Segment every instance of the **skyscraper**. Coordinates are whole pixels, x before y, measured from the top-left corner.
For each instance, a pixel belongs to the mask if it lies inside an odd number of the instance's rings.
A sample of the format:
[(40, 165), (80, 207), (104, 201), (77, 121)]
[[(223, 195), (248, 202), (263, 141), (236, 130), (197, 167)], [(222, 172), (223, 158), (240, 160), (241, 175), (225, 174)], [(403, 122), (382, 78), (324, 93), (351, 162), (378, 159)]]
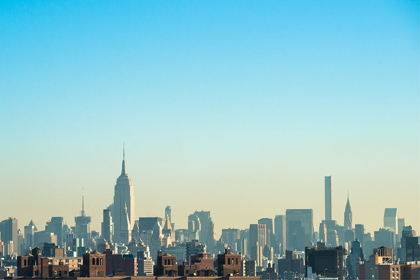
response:
[(172, 223), (171, 208), (172, 207), (168, 205), (165, 209), (165, 219), (168, 215), (170, 223)]
[(397, 208), (385, 208), (384, 217), (384, 227), (387, 228), (388, 228), (393, 231), (397, 234), (398, 232), (398, 212)]
[(82, 208), (81, 215), (76, 217), (75, 218), (75, 224), (76, 222), (75, 229), (75, 236), (78, 238), (83, 238), (85, 242), (89, 239), (90, 239), (90, 229), (91, 217), (86, 215), (84, 208), (84, 193), (82, 196)]
[(284, 215), (276, 215), (274, 221), (275, 232), (276, 248), (278, 244), (281, 244), (280, 249), (280, 253), (283, 254), (285, 250), (286, 246), (286, 219)]
[(109, 242), (112, 241), (113, 229), (113, 224), (112, 220), (111, 211), (108, 209), (104, 209), (103, 212), (102, 232), (102, 236), (105, 240)]
[(266, 239), (267, 237), (266, 245), (271, 246), (273, 246), (274, 233), (273, 224), (273, 219), (271, 218), (262, 218), (258, 220), (258, 224), (265, 224), (266, 226)]
[(51, 232), (57, 235), (57, 243), (56, 245), (62, 248), (63, 248), (63, 217), (52, 217), (52, 218), (48, 225), (49, 228), (49, 232)]
[(10, 217), (9, 218), (1, 222), (0, 221), (0, 225), (1, 241), (3, 241), (5, 245), (5, 246), (10, 248), (9, 252), (12, 253), (18, 253), (18, 233), (17, 235), (18, 229), (18, 222), (16, 218)]
[(311, 244), (314, 229), (313, 228), (313, 209), (286, 209), (286, 221), (287, 235), (286, 239), (287, 243), (287, 249), (292, 250), (298, 250), (303, 251), (306, 246), (310, 246)]
[(204, 244), (208, 245), (210, 240), (209, 239), (209, 226), (211, 226), (211, 224), (210, 219), (211, 221), (210, 215), (210, 211), (195, 211), (194, 214), (195, 215), (198, 217), (200, 222), (201, 228), (199, 235), (199, 241)]
[(134, 189), (132, 185), (131, 180), (128, 176), (126, 169), (125, 154), (125, 149), (123, 149), (123, 154), (122, 169), (121, 174), (118, 178), (115, 186), (114, 203), (113, 219), (114, 225), (114, 242), (122, 242), (122, 234), (127, 235), (127, 229), (122, 229), (123, 225), (127, 220), (125, 213), (125, 207), (127, 207), (127, 213), (128, 219), (130, 222), (129, 228), (132, 229), (134, 225), (135, 216), (134, 193)]
[(330, 221), (328, 220), (332, 220), (332, 180), (331, 176), (325, 176), (325, 220)]
[(349, 200), (349, 196), (348, 196), (345, 210), (344, 215), (344, 230), (348, 230), (352, 229), (352, 212)]

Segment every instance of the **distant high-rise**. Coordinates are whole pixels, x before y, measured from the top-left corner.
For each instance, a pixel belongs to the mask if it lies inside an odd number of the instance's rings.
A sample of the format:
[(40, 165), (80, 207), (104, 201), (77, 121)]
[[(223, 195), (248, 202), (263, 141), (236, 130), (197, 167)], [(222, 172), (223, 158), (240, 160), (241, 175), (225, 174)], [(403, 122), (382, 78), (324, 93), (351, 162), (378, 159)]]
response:
[(325, 176), (325, 220), (330, 221), (328, 220), (332, 220), (332, 180), (331, 176)]
[(263, 247), (268, 244), (267, 243), (267, 234), (266, 225), (264, 224), (251, 224), (249, 228), (249, 244), (250, 248), (257, 245)]
[(51, 232), (57, 235), (57, 245), (62, 248), (63, 248), (63, 217), (52, 217), (50, 222), (49, 223), (49, 232)]
[(286, 219), (285, 215), (276, 215), (274, 221), (275, 234), (276, 248), (278, 244), (282, 244), (281, 245), (279, 250), (282, 255), (285, 251), (286, 247)]
[(168, 205), (165, 209), (165, 219), (168, 215), (170, 223), (172, 223), (171, 208), (172, 207)]
[(9, 253), (18, 253), (18, 220), (15, 218), (8, 218), (0, 223), (0, 225), (1, 241), (10, 248)]
[(31, 220), (29, 224), (29, 225), (24, 227), (24, 234), (25, 248), (34, 248), (34, 235), (37, 230), (37, 228), (33, 221)]
[(195, 211), (194, 214), (196, 216), (199, 218), (201, 229), (199, 232), (199, 241), (204, 244), (209, 244), (209, 239), (208, 241), (209, 233), (209, 227), (211, 226), (211, 222), (210, 211)]
[(348, 230), (352, 229), (352, 212), (349, 200), (349, 196), (348, 196), (345, 210), (344, 215), (344, 230)]
[(120, 175), (117, 180), (115, 187), (114, 202), (113, 217), (114, 227), (114, 242), (122, 242), (122, 234), (126, 235), (127, 229), (123, 228), (123, 224), (126, 222), (127, 218), (125, 214), (125, 206), (127, 209), (128, 220), (130, 221), (129, 229), (133, 229), (135, 217), (134, 193), (134, 189), (132, 185), (131, 180), (128, 175), (126, 169), (125, 155), (125, 151), (123, 148), (123, 153), (122, 170)]
[(312, 241), (313, 233), (313, 209), (286, 209), (286, 221), (287, 235), (286, 239), (287, 243), (287, 250), (298, 250), (303, 251), (306, 246), (310, 246)]
[(398, 212), (397, 208), (385, 208), (384, 217), (384, 226), (385, 228), (389, 228), (391, 230), (396, 234), (398, 233)]
[(267, 237), (266, 245), (273, 246), (272, 242), (274, 241), (274, 234), (273, 219), (271, 218), (262, 218), (258, 220), (258, 224), (265, 224), (266, 226), (266, 239)]
[(102, 232), (102, 236), (105, 240), (109, 242), (112, 241), (113, 229), (113, 224), (112, 220), (111, 211), (108, 209), (104, 209), (103, 212)]
[(86, 241), (91, 238), (90, 237), (90, 229), (91, 217), (86, 215), (84, 208), (84, 193), (82, 196), (82, 207), (81, 214), (82, 215), (75, 217), (75, 224), (76, 222), (75, 229), (75, 236), (78, 238), (82, 238)]

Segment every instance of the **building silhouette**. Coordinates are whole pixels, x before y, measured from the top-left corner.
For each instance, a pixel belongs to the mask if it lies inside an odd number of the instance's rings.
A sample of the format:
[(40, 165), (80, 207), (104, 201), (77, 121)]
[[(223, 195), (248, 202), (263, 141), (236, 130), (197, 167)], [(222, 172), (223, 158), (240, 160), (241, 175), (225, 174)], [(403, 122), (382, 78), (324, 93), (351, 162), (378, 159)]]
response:
[(123, 149), (123, 153), (122, 170), (120, 175), (117, 180), (115, 187), (114, 198), (113, 220), (114, 226), (114, 242), (121, 243), (126, 241), (127, 230), (125, 224), (127, 221), (127, 216), (130, 223), (129, 225), (130, 231), (134, 225), (135, 216), (134, 193), (134, 189), (132, 185), (131, 180), (127, 173), (126, 168), (125, 153), (125, 149)]
[(286, 239), (287, 243), (287, 249), (291, 250), (295, 250), (304, 251), (305, 247), (310, 246), (312, 241), (313, 233), (313, 209), (286, 209), (286, 219), (287, 235)]
[(344, 230), (351, 230), (353, 226), (352, 219), (352, 212), (350, 203), (349, 198), (349, 196), (348, 195), (344, 215)]
[(113, 238), (113, 226), (112, 217), (110, 209), (104, 209), (103, 212), (103, 221), (101, 225), (102, 229), (102, 236), (106, 241), (111, 242)]
[(332, 177), (330, 176), (325, 176), (325, 220), (330, 221), (328, 220), (332, 220)]
[(84, 192), (82, 195), (82, 208), (80, 216), (75, 217), (75, 237), (81, 239), (82, 237), (86, 243), (90, 238), (90, 224), (92, 220), (90, 216), (86, 216), (86, 214), (84, 208)]

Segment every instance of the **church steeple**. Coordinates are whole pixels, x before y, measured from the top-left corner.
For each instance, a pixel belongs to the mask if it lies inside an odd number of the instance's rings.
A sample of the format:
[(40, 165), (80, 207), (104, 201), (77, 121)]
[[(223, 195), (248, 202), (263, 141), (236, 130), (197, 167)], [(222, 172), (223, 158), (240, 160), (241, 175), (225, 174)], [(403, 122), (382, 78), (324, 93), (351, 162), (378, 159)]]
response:
[(121, 175), (127, 175), (126, 169), (125, 156), (125, 144), (123, 144), (123, 157), (122, 166), (122, 170)]

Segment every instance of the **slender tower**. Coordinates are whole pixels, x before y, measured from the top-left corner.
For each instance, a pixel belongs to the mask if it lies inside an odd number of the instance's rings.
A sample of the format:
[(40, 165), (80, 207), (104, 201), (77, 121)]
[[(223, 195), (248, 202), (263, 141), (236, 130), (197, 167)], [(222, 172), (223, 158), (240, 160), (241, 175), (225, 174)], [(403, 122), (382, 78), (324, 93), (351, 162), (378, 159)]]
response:
[(344, 228), (345, 230), (349, 230), (352, 229), (352, 212), (349, 199), (349, 194), (347, 197), (347, 201), (345, 210), (344, 215)]
[(328, 221), (332, 220), (332, 180), (331, 176), (325, 176), (325, 220)]
[[(113, 214), (114, 230), (114, 242), (120, 243), (125, 241), (122, 235), (128, 230), (123, 227), (123, 223), (127, 222), (127, 215), (129, 222), (129, 228), (132, 229), (134, 225), (135, 217), (134, 193), (134, 189), (132, 185), (131, 180), (128, 175), (126, 170), (125, 153), (125, 148), (123, 148), (123, 153), (122, 170), (120, 175), (117, 180), (115, 187), (114, 200), (114, 210)], [(127, 210), (124, 208), (127, 207)]]

